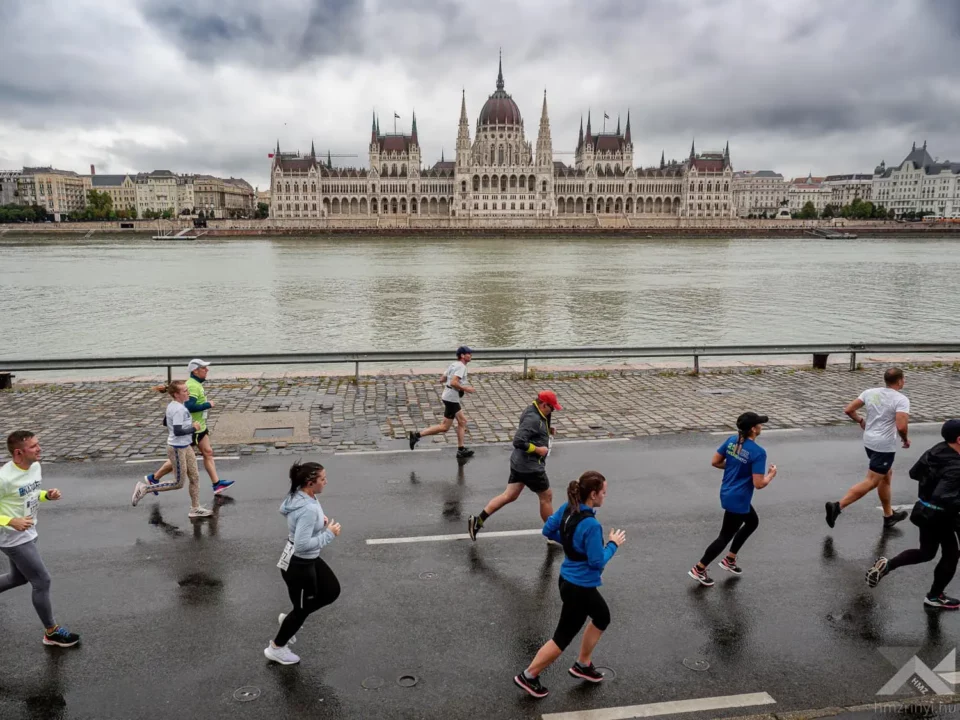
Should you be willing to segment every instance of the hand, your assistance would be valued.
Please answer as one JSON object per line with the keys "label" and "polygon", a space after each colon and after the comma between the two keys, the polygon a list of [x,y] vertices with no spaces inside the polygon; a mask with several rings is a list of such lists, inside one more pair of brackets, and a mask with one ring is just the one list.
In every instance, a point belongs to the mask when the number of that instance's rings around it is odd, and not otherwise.
{"label": "hand", "polygon": [[771,464],[767,474],[770,480],[776,477],[778,471],[776,465]]}
{"label": "hand", "polygon": [[866,426],[865,418],[862,417],[858,419],[858,423],[861,428],[861,429],[865,430]]}
{"label": "hand", "polygon": [[475,388],[471,386],[466,386],[463,388],[467,393],[471,393],[471,394],[476,392]]}
{"label": "hand", "polygon": [[328,525],[329,521],[328,517],[324,515],[324,526]]}
{"label": "hand", "polygon": [[621,529],[617,529],[615,530],[611,530],[609,534],[609,541],[615,543],[618,547],[622,546],[625,542],[626,537],[625,532]]}
{"label": "hand", "polygon": [[549,451],[549,447],[545,446],[539,446],[535,448],[535,454],[539,455],[539,456],[543,457],[547,456]]}
{"label": "hand", "polygon": [[199,432],[201,429],[200,423],[195,421],[195,422],[191,423],[195,431]]}
{"label": "hand", "polygon": [[23,517],[21,518],[15,518],[9,521],[8,526],[19,532],[25,531],[34,525],[34,519],[31,517]]}
{"label": "hand", "polygon": [[207,401],[211,410],[214,406],[213,402]]}
{"label": "hand", "polygon": [[909,439],[904,439],[902,443],[902,447],[905,449],[910,448],[911,444]]}
{"label": "hand", "polygon": [[336,536],[339,536],[341,531],[341,525],[335,521],[331,520],[328,525],[328,529]]}
{"label": "hand", "polygon": [[62,498],[62,492],[58,489],[54,488],[47,491],[47,499],[53,501],[58,500]]}

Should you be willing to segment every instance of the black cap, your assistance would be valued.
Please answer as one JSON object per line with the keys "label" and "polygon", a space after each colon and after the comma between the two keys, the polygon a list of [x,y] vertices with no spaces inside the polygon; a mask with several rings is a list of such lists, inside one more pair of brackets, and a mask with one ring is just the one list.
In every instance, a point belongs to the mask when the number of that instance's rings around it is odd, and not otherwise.
{"label": "black cap", "polygon": [[458,358],[465,354],[472,354],[473,350],[469,347],[464,345],[458,348],[456,352],[457,359]]}
{"label": "black cap", "polygon": [[960,419],[951,419],[944,423],[941,429],[941,434],[944,440],[949,443],[956,443],[960,435]]}
{"label": "black cap", "polygon": [[769,420],[768,416],[758,414],[754,412],[745,412],[738,417],[736,423],[737,429],[745,433],[757,425],[767,423]]}

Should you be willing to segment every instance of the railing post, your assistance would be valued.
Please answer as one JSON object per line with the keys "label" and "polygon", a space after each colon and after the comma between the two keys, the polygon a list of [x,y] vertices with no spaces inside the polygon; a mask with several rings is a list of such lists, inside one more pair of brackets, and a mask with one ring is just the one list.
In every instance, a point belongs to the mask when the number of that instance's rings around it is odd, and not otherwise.
{"label": "railing post", "polygon": [[694,372],[695,374],[699,374],[700,370],[699,361],[699,357],[698,355],[694,355]]}
{"label": "railing post", "polygon": [[523,379],[527,379],[528,369],[528,360],[525,356],[523,359]]}
{"label": "railing post", "polygon": [[167,365],[167,380],[168,386],[172,381],[172,367],[171,365]]}
{"label": "railing post", "polygon": [[359,374],[360,361],[358,360],[356,361],[355,362],[355,384],[359,386],[359,380],[360,372]]}
{"label": "railing post", "polygon": [[849,371],[856,371],[856,360],[857,352],[851,352],[850,357],[850,362]]}

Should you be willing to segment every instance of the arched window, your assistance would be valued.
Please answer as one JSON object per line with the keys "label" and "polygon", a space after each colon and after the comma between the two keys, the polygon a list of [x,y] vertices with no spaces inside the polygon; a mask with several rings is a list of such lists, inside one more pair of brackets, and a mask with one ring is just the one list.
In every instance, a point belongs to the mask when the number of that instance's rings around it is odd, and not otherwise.
{"label": "arched window", "polygon": [[288,194],[290,191],[290,185],[287,181],[285,189]]}
{"label": "arched window", "polygon": [[467,184],[465,180],[461,182],[461,192],[466,194],[467,190]]}
{"label": "arched window", "polygon": [[500,145],[499,147],[498,160],[498,164],[503,166],[504,162],[504,149],[503,145]]}
{"label": "arched window", "polygon": [[491,166],[495,164],[495,149],[492,145],[490,151],[490,164]]}

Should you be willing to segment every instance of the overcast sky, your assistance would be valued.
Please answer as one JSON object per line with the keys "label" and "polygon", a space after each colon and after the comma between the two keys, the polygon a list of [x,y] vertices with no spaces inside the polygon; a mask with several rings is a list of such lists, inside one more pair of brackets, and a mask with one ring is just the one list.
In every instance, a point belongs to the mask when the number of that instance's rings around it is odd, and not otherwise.
{"label": "overcast sky", "polygon": [[668,159],[685,157],[695,136],[698,150],[719,149],[729,140],[734,169],[775,169],[787,176],[871,171],[881,159],[899,164],[914,142],[926,140],[932,156],[960,161],[960,2],[949,0],[532,0],[528,2],[411,0],[0,0],[0,170],[47,164],[80,172],[117,173],[159,169],[241,176],[262,188],[268,186],[269,153],[279,139],[282,150],[332,151],[337,165],[366,165],[372,109],[381,113],[381,131],[392,131],[394,110],[399,114],[398,129],[407,130],[415,108],[425,166],[454,153],[462,87],[473,132],[476,116],[495,84],[498,50],[502,45],[505,83],[524,115],[527,139],[535,144],[543,92],[546,88],[556,159],[571,161],[581,117],[592,108],[595,131],[610,114],[609,130],[631,110],[636,165],[655,165],[664,149]]}

